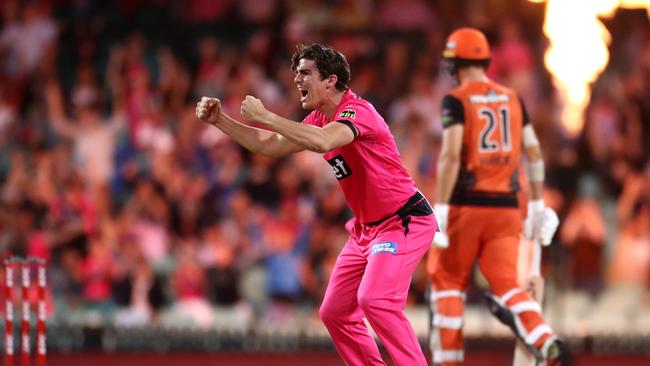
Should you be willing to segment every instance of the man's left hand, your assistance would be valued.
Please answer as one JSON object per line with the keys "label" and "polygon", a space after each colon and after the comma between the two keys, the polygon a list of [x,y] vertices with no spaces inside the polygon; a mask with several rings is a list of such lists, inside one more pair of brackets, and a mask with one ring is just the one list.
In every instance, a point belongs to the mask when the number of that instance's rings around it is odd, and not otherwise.
{"label": "man's left hand", "polygon": [[539,240],[542,245],[546,246],[550,244],[559,224],[559,220],[557,215],[554,210],[545,206],[542,200],[530,201],[528,207],[528,214],[526,219],[524,222],[524,236],[530,240]]}
{"label": "man's left hand", "polygon": [[261,100],[252,96],[247,95],[242,102],[241,107],[241,114],[244,119],[251,121],[262,123],[266,122],[265,116],[267,115],[268,111],[264,106]]}

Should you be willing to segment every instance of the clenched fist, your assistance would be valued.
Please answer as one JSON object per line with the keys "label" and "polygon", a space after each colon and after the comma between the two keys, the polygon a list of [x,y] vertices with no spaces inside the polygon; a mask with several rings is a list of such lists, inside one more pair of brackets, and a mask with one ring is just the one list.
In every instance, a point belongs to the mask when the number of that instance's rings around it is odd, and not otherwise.
{"label": "clenched fist", "polygon": [[266,119],[266,113],[268,112],[261,101],[261,100],[249,95],[248,94],[242,102],[241,109],[240,111],[243,118],[247,120],[252,121],[264,123]]}
{"label": "clenched fist", "polygon": [[195,111],[198,118],[210,124],[215,125],[219,121],[221,112],[221,106],[219,98],[202,97],[200,101],[197,104]]}

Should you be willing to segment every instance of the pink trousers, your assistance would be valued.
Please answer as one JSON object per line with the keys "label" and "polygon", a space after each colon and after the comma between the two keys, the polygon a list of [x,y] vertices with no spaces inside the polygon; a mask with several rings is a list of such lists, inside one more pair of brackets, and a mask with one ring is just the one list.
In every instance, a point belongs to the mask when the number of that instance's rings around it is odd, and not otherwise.
{"label": "pink trousers", "polygon": [[362,225],[352,218],[345,226],[351,235],[335,264],[320,310],[320,316],[331,336],[338,352],[347,365],[387,365],[382,359],[377,346],[363,320],[365,317],[385,347],[396,366],[426,366],[427,362],[413,330],[403,311],[406,301],[412,275],[421,259],[429,248],[436,230],[435,215],[427,216],[410,216],[407,233],[401,219],[395,216],[375,226]]}

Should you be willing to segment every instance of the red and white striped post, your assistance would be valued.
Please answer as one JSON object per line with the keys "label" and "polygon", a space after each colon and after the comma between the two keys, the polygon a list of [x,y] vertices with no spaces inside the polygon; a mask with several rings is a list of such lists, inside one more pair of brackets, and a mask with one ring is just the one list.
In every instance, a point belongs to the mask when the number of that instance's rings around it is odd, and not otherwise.
{"label": "red and white striped post", "polygon": [[14,342],[13,338],[14,326],[13,288],[15,277],[13,264],[13,260],[8,258],[4,260],[5,272],[5,340],[5,366],[14,366]]}
{"label": "red and white striped post", "polygon": [[22,307],[21,316],[22,320],[21,325],[21,362],[22,366],[30,366],[30,354],[31,350],[30,333],[30,319],[31,315],[29,291],[31,280],[31,261],[27,260],[22,260],[20,264],[22,275],[22,284],[21,303]]}
{"label": "red and white striped post", "polygon": [[46,366],[46,361],[47,348],[46,343],[46,288],[47,284],[46,277],[46,267],[47,263],[45,259],[38,259],[37,262],[38,279],[37,308],[37,327],[36,360],[36,366]]}

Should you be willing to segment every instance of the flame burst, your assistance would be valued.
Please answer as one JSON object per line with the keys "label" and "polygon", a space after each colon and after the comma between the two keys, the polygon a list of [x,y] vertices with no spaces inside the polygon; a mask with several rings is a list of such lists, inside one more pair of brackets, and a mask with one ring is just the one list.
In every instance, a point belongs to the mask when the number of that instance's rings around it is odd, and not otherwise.
{"label": "flame burst", "polygon": [[[564,104],[562,115],[562,122],[567,131],[572,134],[578,133],[583,125],[583,112],[589,101],[591,90],[591,85],[605,68],[609,60],[609,54],[608,47],[611,41],[611,36],[599,18],[611,18],[619,7],[626,8],[646,8],[650,18],[650,0],[546,0],[546,11],[543,30],[551,43],[545,54],[545,65],[552,74],[555,85]],[[532,2],[541,3],[545,0],[528,0]]]}

